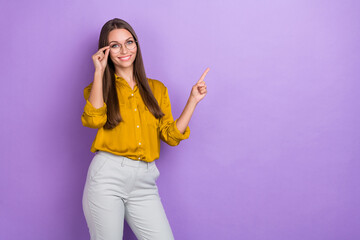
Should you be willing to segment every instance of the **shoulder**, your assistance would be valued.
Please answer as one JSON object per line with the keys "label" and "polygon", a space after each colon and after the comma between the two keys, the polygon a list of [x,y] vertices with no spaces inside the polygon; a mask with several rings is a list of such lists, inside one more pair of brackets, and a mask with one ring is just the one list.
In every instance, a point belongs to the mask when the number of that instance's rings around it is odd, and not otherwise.
{"label": "shoulder", "polygon": [[149,78],[147,78],[148,80],[149,85],[152,91],[155,98],[157,99],[158,103],[162,103],[164,100],[168,99],[167,87],[160,81],[155,79]]}
{"label": "shoulder", "polygon": [[154,94],[159,93],[164,93],[166,90],[166,86],[160,81],[155,79],[149,78],[147,78],[148,80],[149,85]]}
{"label": "shoulder", "polygon": [[148,84],[149,82],[150,87],[159,88],[165,88],[165,86],[161,81],[154,79],[150,78],[146,78],[148,79]]}

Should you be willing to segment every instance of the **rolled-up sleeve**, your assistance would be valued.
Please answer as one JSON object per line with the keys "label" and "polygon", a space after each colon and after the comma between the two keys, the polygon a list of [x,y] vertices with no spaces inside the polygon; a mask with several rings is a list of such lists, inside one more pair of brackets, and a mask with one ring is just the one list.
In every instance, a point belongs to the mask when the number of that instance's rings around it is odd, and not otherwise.
{"label": "rolled-up sleeve", "polygon": [[164,86],[161,103],[160,106],[162,110],[165,115],[160,119],[160,138],[170,146],[174,146],[178,145],[181,141],[188,138],[190,134],[190,129],[188,125],[184,133],[181,133],[178,129],[176,125],[177,119],[174,121],[172,116],[170,98],[169,100],[168,92],[167,88]]}
{"label": "rolled-up sleeve", "polygon": [[88,100],[88,98],[90,94],[92,84],[91,84],[84,89],[84,97],[86,101],[86,102],[83,113],[81,117],[81,119],[83,126],[91,128],[100,128],[104,126],[107,120],[107,106],[105,102],[104,102],[102,107],[100,108],[95,108]]}

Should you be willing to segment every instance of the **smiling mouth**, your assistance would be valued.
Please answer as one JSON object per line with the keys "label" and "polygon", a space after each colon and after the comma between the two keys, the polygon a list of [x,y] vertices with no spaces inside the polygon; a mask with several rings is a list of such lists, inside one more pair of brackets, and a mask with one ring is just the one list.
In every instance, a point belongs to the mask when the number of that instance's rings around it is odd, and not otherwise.
{"label": "smiling mouth", "polygon": [[126,61],[130,59],[131,55],[124,57],[117,57],[122,61]]}

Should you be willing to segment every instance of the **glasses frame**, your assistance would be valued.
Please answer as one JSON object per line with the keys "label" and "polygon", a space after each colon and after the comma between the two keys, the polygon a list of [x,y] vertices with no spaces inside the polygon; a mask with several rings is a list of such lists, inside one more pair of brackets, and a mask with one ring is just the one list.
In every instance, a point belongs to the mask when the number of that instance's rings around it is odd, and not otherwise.
{"label": "glasses frame", "polygon": [[[122,45],[124,44],[127,50],[131,51],[132,50],[136,48],[137,46],[137,42],[138,44],[137,40],[133,39],[129,39],[127,40],[126,41],[126,42],[122,44],[116,41],[113,41],[109,43],[110,49],[110,51],[114,54],[118,54],[116,53],[122,52],[120,51],[124,48],[123,47]],[[120,45],[119,51],[115,52],[114,53],[114,49],[113,51],[110,45],[113,43],[117,43],[116,44]],[[131,40],[135,42],[135,44],[134,48],[129,49],[127,45],[125,43],[130,40]]]}

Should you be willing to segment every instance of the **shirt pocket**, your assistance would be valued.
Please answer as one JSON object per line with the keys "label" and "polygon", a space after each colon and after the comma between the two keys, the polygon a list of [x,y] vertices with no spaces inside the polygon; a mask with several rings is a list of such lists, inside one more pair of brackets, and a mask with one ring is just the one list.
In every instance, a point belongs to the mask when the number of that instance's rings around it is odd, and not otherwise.
{"label": "shirt pocket", "polygon": [[159,119],[156,118],[150,111],[147,107],[148,106],[144,106],[144,112],[143,110],[144,115],[144,119],[145,121],[148,126],[158,128],[159,124]]}
{"label": "shirt pocket", "polygon": [[130,109],[129,108],[127,105],[128,104],[123,103],[119,103],[120,110],[120,114],[123,121],[125,122],[129,122],[129,118],[128,120],[129,116],[128,113]]}

